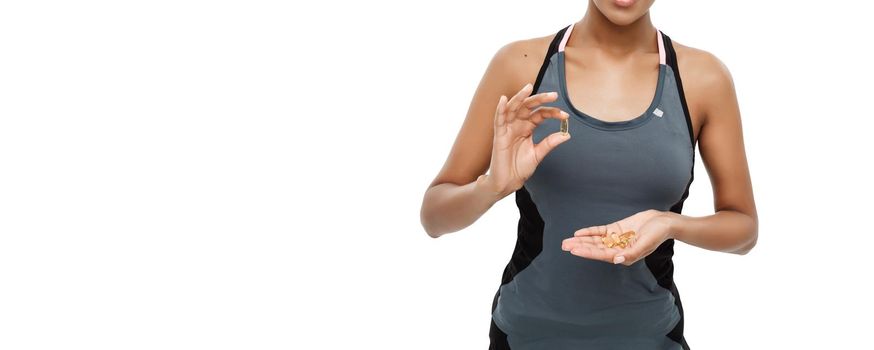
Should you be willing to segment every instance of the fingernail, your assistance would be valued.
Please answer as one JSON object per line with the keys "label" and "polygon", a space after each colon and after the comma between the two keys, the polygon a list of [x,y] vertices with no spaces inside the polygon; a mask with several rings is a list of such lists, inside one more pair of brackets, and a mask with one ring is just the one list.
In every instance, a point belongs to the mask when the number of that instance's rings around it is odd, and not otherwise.
{"label": "fingernail", "polygon": [[557,95],[557,93],[555,92],[550,92],[549,95],[549,97],[556,97]]}
{"label": "fingernail", "polygon": [[625,257],[623,256],[618,256],[614,258],[614,264],[619,264],[625,261]]}

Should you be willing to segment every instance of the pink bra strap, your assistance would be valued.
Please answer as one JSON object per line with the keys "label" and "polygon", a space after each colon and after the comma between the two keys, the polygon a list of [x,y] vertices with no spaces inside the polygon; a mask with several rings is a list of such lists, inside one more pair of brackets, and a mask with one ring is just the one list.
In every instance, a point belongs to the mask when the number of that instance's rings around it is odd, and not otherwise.
{"label": "pink bra strap", "polygon": [[563,52],[567,42],[569,38],[575,23],[575,22],[570,24],[570,25],[566,30],[563,35],[563,37],[558,48],[558,52]]}
{"label": "pink bra strap", "polygon": [[659,54],[660,64],[664,65],[665,63],[666,65],[666,55],[664,46],[663,35],[661,31],[657,29],[657,35]]}
{"label": "pink bra strap", "polygon": [[[659,64],[666,64],[666,55],[664,45],[663,35],[661,31],[657,29],[657,38],[659,53]],[[573,29],[575,22],[570,24],[567,28],[563,35],[563,37],[558,48],[558,52],[563,52]]]}

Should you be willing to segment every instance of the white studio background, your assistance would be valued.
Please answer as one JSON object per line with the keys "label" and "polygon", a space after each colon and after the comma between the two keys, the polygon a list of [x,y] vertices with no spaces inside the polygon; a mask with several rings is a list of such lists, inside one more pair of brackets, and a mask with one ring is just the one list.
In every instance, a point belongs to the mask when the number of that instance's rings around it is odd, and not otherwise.
{"label": "white studio background", "polygon": [[[472,226],[437,239],[429,239],[419,223],[423,191],[443,164],[477,84],[494,52],[509,41],[550,34],[585,15],[586,1],[325,2],[205,1],[10,1],[0,4],[0,349],[486,349],[491,302],[514,245],[518,215],[511,196],[501,201]],[[732,71],[741,105],[746,145],[760,218],[759,246],[743,257],[676,244],[675,277],[685,307],[685,337],[695,349],[858,347],[871,339],[864,318],[872,313],[870,209],[872,85],[870,13],[862,0],[838,6],[820,2],[702,1],[657,1],[652,10],[653,23],[677,42],[714,52]],[[701,216],[713,213],[710,182],[699,156],[685,215]]]}

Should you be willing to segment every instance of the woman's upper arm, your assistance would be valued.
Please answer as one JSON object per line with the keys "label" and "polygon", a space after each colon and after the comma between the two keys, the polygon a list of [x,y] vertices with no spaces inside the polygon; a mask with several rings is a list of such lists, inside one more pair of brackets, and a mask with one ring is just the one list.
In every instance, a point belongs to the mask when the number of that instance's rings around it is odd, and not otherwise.
{"label": "woman's upper arm", "polygon": [[493,56],[475,91],[466,116],[442,168],[428,187],[443,183],[452,183],[463,185],[474,181],[489,168],[492,149],[495,110],[501,95],[512,96],[528,82],[533,83],[540,66],[533,63],[538,59],[542,61],[546,50],[545,46],[538,57],[535,39],[512,41],[500,48]]}
{"label": "woman's upper arm", "polygon": [[697,52],[689,56],[690,79],[696,82],[687,88],[695,90],[697,108],[700,112],[702,123],[698,143],[703,162],[710,178],[713,189],[715,210],[733,210],[747,214],[756,219],[757,216],[750,174],[745,149],[740,111],[733,79],[728,69],[723,62],[713,55],[703,50],[694,50]]}

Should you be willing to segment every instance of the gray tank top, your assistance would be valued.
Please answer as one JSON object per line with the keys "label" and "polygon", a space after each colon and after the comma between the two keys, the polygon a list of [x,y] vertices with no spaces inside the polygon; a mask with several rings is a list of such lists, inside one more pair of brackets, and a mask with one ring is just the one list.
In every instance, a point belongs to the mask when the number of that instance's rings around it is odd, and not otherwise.
{"label": "gray tank top", "polygon": [[[546,156],[516,195],[520,216],[517,244],[493,303],[492,314],[491,349],[689,349],[682,334],[682,308],[673,277],[673,240],[666,241],[652,254],[630,266],[582,258],[561,250],[561,242],[580,228],[611,223],[646,209],[680,212],[693,178],[695,141],[670,38],[658,31],[656,39],[659,48],[658,81],[651,103],[644,113],[630,120],[615,122],[605,121],[579,111],[570,102],[566,81],[564,47],[573,29],[572,24],[559,31],[553,40],[538,77],[534,93],[556,91],[560,98],[546,106],[555,106],[569,113],[569,132],[573,136]],[[558,120],[548,118],[534,130],[533,139],[536,144],[561,127]]]}

